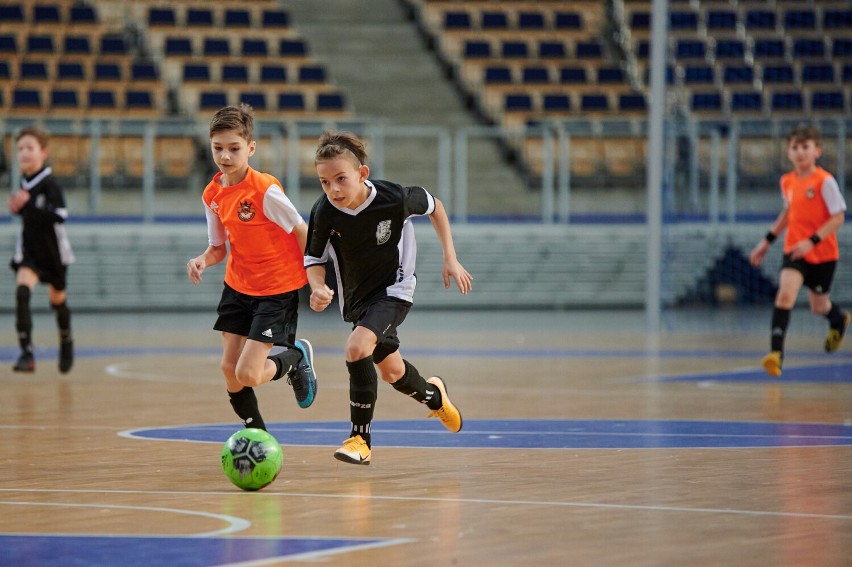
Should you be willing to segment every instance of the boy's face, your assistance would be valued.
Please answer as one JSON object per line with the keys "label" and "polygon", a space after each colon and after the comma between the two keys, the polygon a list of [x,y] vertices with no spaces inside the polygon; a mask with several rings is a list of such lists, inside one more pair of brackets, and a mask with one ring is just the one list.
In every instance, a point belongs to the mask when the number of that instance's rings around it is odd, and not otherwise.
{"label": "boy's face", "polygon": [[364,202],[370,192],[364,183],[369,174],[369,166],[356,164],[354,159],[341,156],[336,158],[317,162],[316,167],[320,182],[324,192],[329,200],[337,207],[342,208],[354,209]]}
{"label": "boy's face", "polygon": [[787,152],[787,156],[789,160],[797,170],[802,171],[808,170],[814,166],[817,160],[821,155],[821,149],[812,138],[804,140],[793,138],[788,143]]}
{"label": "boy's face", "polygon": [[42,169],[47,158],[47,149],[42,147],[36,137],[29,135],[24,135],[16,143],[18,163],[21,171],[24,175],[30,175],[35,173]]}
{"label": "boy's face", "polygon": [[256,141],[249,142],[235,130],[225,130],[213,134],[210,139],[212,155],[215,163],[223,174],[227,175],[242,172],[248,165],[249,158],[255,153]]}

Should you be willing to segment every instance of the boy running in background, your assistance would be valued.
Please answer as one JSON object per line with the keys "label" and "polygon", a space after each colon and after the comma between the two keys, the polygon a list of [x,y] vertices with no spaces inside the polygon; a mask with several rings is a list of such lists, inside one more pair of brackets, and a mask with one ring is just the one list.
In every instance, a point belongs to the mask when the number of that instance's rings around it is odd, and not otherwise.
{"label": "boy running in background", "polygon": [[769,231],[750,253],[751,265],[757,266],[762,262],[772,242],[786,229],[783,261],[771,324],[771,350],[761,361],[765,370],[770,376],[781,376],[784,357],[784,344],[791,313],[802,285],[808,287],[811,312],[828,318],[829,329],[824,345],[825,352],[833,352],[840,347],[852,316],[830,300],[829,294],[839,255],[836,232],[844,222],[846,205],[837,182],[829,172],[815,163],[821,155],[820,134],[816,128],[798,125],[787,137],[787,156],[794,169],[781,177],[780,183],[784,207]]}

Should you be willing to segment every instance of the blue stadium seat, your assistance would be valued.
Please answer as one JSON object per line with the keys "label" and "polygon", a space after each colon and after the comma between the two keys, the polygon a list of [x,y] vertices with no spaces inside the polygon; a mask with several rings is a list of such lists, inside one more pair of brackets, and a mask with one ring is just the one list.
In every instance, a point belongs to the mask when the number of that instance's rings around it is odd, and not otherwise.
{"label": "blue stadium seat", "polygon": [[565,84],[585,84],[588,82],[586,69],[582,67],[562,67],[560,70],[560,83]]}
{"label": "blue stadium seat", "polygon": [[752,67],[745,65],[735,65],[733,66],[725,66],[723,74],[723,82],[727,84],[733,84],[752,83],[754,80],[754,73]]}
{"label": "blue stadium seat", "polygon": [[651,16],[650,12],[637,11],[632,13],[630,17],[629,25],[631,29],[638,30],[649,30],[650,28]]}
{"label": "blue stadium seat", "polygon": [[750,31],[759,30],[773,30],[776,28],[777,22],[775,11],[763,10],[749,10],[746,12],[745,25],[746,29]]}
{"label": "blue stadium seat", "polygon": [[681,39],[677,41],[675,49],[675,57],[678,59],[693,59],[697,58],[702,59],[706,57],[706,45],[704,41],[696,39]]}
{"label": "blue stadium seat", "polygon": [[481,29],[490,31],[499,30],[505,30],[509,27],[507,14],[503,11],[483,10],[481,14],[480,25]]}
{"label": "blue stadium seat", "polygon": [[544,94],[542,100],[542,108],[545,113],[567,112],[571,110],[571,106],[570,97],[565,94]]}
{"label": "blue stadium seat", "polygon": [[208,37],[204,39],[203,46],[203,55],[210,57],[227,57],[231,55],[230,43],[225,39]]}
{"label": "blue stadium seat", "polygon": [[199,93],[199,109],[204,110],[217,110],[228,105],[226,92],[218,91],[208,91]]}
{"label": "blue stadium seat", "polygon": [[65,35],[63,42],[63,53],[67,55],[91,55],[92,51],[89,36],[85,35]]}
{"label": "blue stadium seat", "polygon": [[260,83],[286,83],[287,79],[287,68],[282,65],[263,65],[260,69]]}
{"label": "blue stadium seat", "polygon": [[251,106],[255,111],[263,111],[267,109],[266,95],[262,92],[253,92],[244,92],[240,93],[239,100],[240,103],[245,103]]}
{"label": "blue stadium seat", "polygon": [[848,29],[852,28],[852,9],[826,9],[823,13],[823,28],[828,29]]}
{"label": "blue stadium seat", "polygon": [[841,81],[845,84],[852,83],[852,64],[844,64],[842,68],[841,75]]}
{"label": "blue stadium seat", "polygon": [[471,28],[471,22],[470,13],[465,11],[448,11],[444,13],[443,29],[448,30],[467,30]]}
{"label": "blue stadium seat", "polygon": [[603,49],[601,44],[596,41],[577,41],[575,51],[576,57],[581,59],[585,58],[590,59],[602,58],[603,54]]}
{"label": "blue stadium seat", "polygon": [[486,58],[491,57],[491,47],[490,42],[478,40],[465,40],[463,55],[466,58]]}
{"label": "blue stadium seat", "polygon": [[18,53],[18,48],[17,39],[15,35],[11,34],[2,34],[0,37],[0,54],[4,54],[13,55]]}
{"label": "blue stadium seat", "polygon": [[151,6],[148,11],[148,25],[153,27],[162,26],[174,27],[176,24],[176,16],[173,8],[164,6]]}
{"label": "blue stadium seat", "polygon": [[123,36],[119,35],[106,35],[101,38],[100,45],[100,54],[104,56],[116,55],[117,56],[126,56],[130,52]]}
{"label": "blue stadium seat", "polygon": [[523,112],[532,110],[532,97],[526,93],[510,93],[505,95],[504,100],[504,111],[509,112]]}
{"label": "blue stadium seat", "polygon": [[345,100],[343,95],[339,93],[318,93],[316,101],[316,110],[320,112],[326,112],[343,111],[345,108]]}
{"label": "blue stadium seat", "polygon": [[246,65],[236,63],[231,64],[224,64],[221,69],[221,78],[222,82],[227,82],[249,83],[249,78],[248,69]]}
{"label": "blue stadium seat", "polygon": [[512,77],[510,68],[506,66],[490,66],[484,69],[484,82],[487,84],[507,84],[512,82]]}
{"label": "blue stadium seat", "polygon": [[771,99],[771,110],[776,111],[790,111],[799,112],[803,110],[803,98],[801,92],[795,91],[790,91],[786,92],[777,92],[772,94]]}
{"label": "blue stadium seat", "polygon": [[502,41],[501,56],[504,58],[525,58],[529,56],[528,46],[526,42],[520,41]]}
{"label": "blue stadium seat", "polygon": [[792,66],[785,64],[781,65],[765,66],[763,69],[762,78],[765,83],[794,83],[794,71]]}
{"label": "blue stadium seat", "polygon": [[757,39],[754,41],[753,54],[756,59],[784,58],[786,54],[786,50],[784,42],[782,40],[770,39]]}
{"label": "blue stadium seat", "polygon": [[784,26],[786,30],[802,30],[815,29],[816,25],[816,16],[814,12],[810,10],[789,10],[784,13]]}
{"label": "blue stadium seat", "polygon": [[97,81],[119,81],[123,80],[121,67],[117,63],[99,62],[95,64],[94,71],[94,79]]}
{"label": "blue stadium seat", "polygon": [[19,71],[18,73],[19,79],[24,80],[47,81],[48,77],[47,65],[41,61],[32,61],[22,60],[19,64]]}
{"label": "blue stadium seat", "polygon": [[833,66],[829,64],[815,64],[813,65],[803,65],[801,72],[801,80],[803,84],[808,83],[830,83],[834,82],[835,75]]}
{"label": "blue stadium seat", "polygon": [[151,111],[156,110],[156,107],[152,93],[147,90],[127,90],[125,97],[125,108],[129,110],[140,110]]}
{"label": "blue stadium seat", "polygon": [[743,59],[745,56],[745,46],[744,41],[732,39],[726,40],[716,40],[714,52],[716,59]]}
{"label": "blue stadium seat", "polygon": [[77,25],[94,25],[98,23],[98,18],[94,7],[92,6],[81,4],[75,4],[71,6],[69,14],[69,21],[72,26]]}
{"label": "blue stadium seat", "polygon": [[840,37],[833,40],[832,49],[832,56],[835,58],[852,58],[852,38],[846,37]]}
{"label": "blue stadium seat", "polygon": [[545,29],[545,22],[544,13],[537,11],[531,11],[523,10],[518,13],[518,28],[524,30],[541,30]]}
{"label": "blue stadium seat", "polygon": [[720,92],[697,92],[692,94],[690,104],[691,110],[698,112],[717,112],[722,110],[722,97]]}
{"label": "blue stadium seat", "polygon": [[223,23],[226,28],[241,27],[251,27],[251,16],[249,11],[245,9],[226,9],[224,15],[224,19]]}
{"label": "blue stadium seat", "polygon": [[647,108],[645,95],[638,93],[632,93],[628,94],[622,94],[618,96],[619,106],[619,110],[623,112],[644,112]]}
{"label": "blue stadium seat", "polygon": [[706,21],[707,28],[711,30],[735,30],[737,25],[737,13],[729,10],[711,10],[707,12]]}
{"label": "blue stadium seat", "polygon": [[597,70],[597,84],[620,84],[625,82],[625,75],[623,70],[619,67],[599,67]]}
{"label": "blue stadium seat", "polygon": [[290,19],[288,11],[279,9],[265,9],[262,14],[262,24],[263,28],[286,28],[290,26]]}
{"label": "blue stadium seat", "polygon": [[670,12],[669,19],[670,29],[674,31],[693,30],[697,30],[698,26],[698,14],[695,12],[676,12]]}
{"label": "blue stadium seat", "polygon": [[578,31],[583,29],[583,22],[581,14],[578,12],[567,12],[557,11],[554,16],[554,27],[558,30],[576,30]]}
{"label": "blue stadium seat", "polygon": [[11,80],[12,75],[11,74],[11,70],[8,61],[0,61],[0,79],[7,80]]}
{"label": "blue stadium seat", "polygon": [[131,81],[159,81],[159,72],[157,67],[153,62],[139,61],[134,61],[131,67]]}
{"label": "blue stadium seat", "polygon": [[795,38],[793,45],[793,56],[797,58],[824,58],[825,54],[825,44],[821,39],[801,38]]}
{"label": "blue stadium seat", "polygon": [[609,102],[607,96],[600,94],[583,94],[581,97],[581,104],[580,106],[582,111],[605,111],[609,110]]}
{"label": "blue stadium seat", "polygon": [[715,80],[715,68],[708,65],[697,65],[693,66],[688,66],[684,68],[684,74],[683,78],[684,84],[690,85],[697,84],[712,84]]}
{"label": "blue stadium seat", "polygon": [[753,111],[762,110],[763,106],[762,95],[758,92],[734,92],[731,96],[731,110],[735,112],[746,111]]}
{"label": "blue stadium seat", "polygon": [[650,53],[650,42],[645,40],[637,42],[639,43],[636,46],[636,54],[637,58],[645,60],[649,59]]}
{"label": "blue stadium seat", "polygon": [[59,6],[54,4],[36,4],[33,8],[33,15],[32,20],[35,25],[55,24],[60,24],[62,21],[60,13]]}
{"label": "blue stadium seat", "polygon": [[21,3],[11,3],[9,4],[0,5],[0,24],[24,24],[25,20],[23,6]]}
{"label": "blue stadium seat", "polygon": [[522,82],[525,84],[545,84],[550,82],[549,68],[543,66],[535,65],[533,66],[527,66],[522,69]]}
{"label": "blue stadium seat", "polygon": [[184,37],[167,37],[165,40],[164,51],[166,56],[191,56],[193,53],[193,49],[191,39]]}
{"label": "blue stadium seat", "polygon": [[545,40],[538,43],[538,57],[543,58],[564,59],[567,55],[567,51],[564,43],[560,41],[549,41]]}
{"label": "blue stadium seat", "polygon": [[88,104],[87,108],[91,110],[117,110],[117,105],[116,95],[115,91],[106,89],[93,89],[88,91]]}
{"label": "blue stadium seat", "polygon": [[210,67],[205,63],[201,63],[198,62],[194,63],[185,63],[183,67],[183,82],[202,82],[207,83],[211,81]]}
{"label": "blue stadium seat", "polygon": [[811,102],[811,107],[812,111],[843,111],[845,106],[844,101],[844,96],[842,91],[838,90],[836,91],[828,91],[824,92],[818,91],[812,93]]}
{"label": "blue stadium seat", "polygon": [[288,93],[279,93],[277,101],[278,110],[285,111],[290,111],[301,112],[305,111],[306,107],[304,94],[299,92],[290,92]]}
{"label": "blue stadium seat", "polygon": [[41,108],[43,105],[41,91],[37,89],[25,88],[18,87],[20,88],[15,88],[12,94],[12,106],[16,108]]}
{"label": "blue stadium seat", "polygon": [[53,54],[55,51],[54,36],[47,34],[32,34],[27,37],[27,53],[34,54]]}
{"label": "blue stadium seat", "polygon": [[214,24],[214,19],[212,10],[207,8],[191,7],[186,10],[186,25],[190,27],[212,27]]}
{"label": "blue stadium seat", "polygon": [[308,50],[307,45],[305,41],[301,39],[281,39],[279,42],[279,55],[282,57],[306,57]]}
{"label": "blue stadium seat", "polygon": [[326,81],[326,72],[324,67],[320,65],[304,65],[299,68],[298,82],[303,83],[322,83]]}
{"label": "blue stadium seat", "polygon": [[80,102],[77,90],[73,89],[52,89],[51,94],[50,107],[58,109],[75,110],[80,108]]}
{"label": "blue stadium seat", "polygon": [[262,57],[264,58],[269,56],[269,51],[267,42],[265,39],[243,38],[241,42],[241,55],[244,57]]}

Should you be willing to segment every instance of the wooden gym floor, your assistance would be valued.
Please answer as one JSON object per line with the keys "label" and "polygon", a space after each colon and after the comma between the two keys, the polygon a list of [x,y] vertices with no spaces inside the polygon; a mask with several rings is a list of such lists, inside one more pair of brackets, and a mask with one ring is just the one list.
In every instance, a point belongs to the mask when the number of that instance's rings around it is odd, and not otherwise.
{"label": "wooden gym floor", "polygon": [[795,310],[784,376],[769,380],[757,368],[767,345],[768,309],[667,317],[664,334],[646,336],[641,312],[421,312],[415,308],[401,329],[404,355],[426,375],[441,374],[466,421],[461,434],[449,434],[419,405],[380,383],[371,467],[340,464],[331,453],[348,434],[348,386],[341,351],[349,329],[336,311],[318,315],[302,309],[299,335],[312,341],[320,387],[312,408],[298,409],[287,383],[268,384],[256,389],[267,424],[285,449],[285,466],[275,483],[256,493],[241,492],[221,473],[218,454],[226,437],[240,428],[228,403],[218,369],[219,336],[210,329],[213,314],[80,314],[73,319],[78,357],[71,374],[56,373],[55,325],[47,313],[36,316],[37,372],[27,376],[10,371],[16,352],[11,314],[2,315],[7,329],[0,343],[2,471],[0,478],[0,563],[5,565],[252,566],[288,564],[366,566],[658,565],[841,566],[852,556],[852,346],[831,355],[821,353],[822,323],[796,331],[795,322],[812,317],[803,309]]}

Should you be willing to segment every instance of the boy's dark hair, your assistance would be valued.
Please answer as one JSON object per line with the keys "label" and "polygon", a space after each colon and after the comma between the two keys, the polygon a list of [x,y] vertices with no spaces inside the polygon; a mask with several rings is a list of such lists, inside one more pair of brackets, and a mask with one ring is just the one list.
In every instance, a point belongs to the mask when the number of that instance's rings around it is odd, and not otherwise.
{"label": "boy's dark hair", "polygon": [[339,131],[325,130],[320,137],[314,160],[317,162],[336,158],[345,152],[349,152],[356,158],[360,165],[366,165],[368,157],[366,152],[365,145],[354,133],[347,131]]}
{"label": "boy's dark hair", "polygon": [[813,140],[816,146],[820,146],[821,136],[819,131],[816,127],[805,124],[799,124],[792,129],[789,133],[786,140],[788,144],[793,141],[801,143],[809,140]]}
{"label": "boy's dark hair", "polygon": [[49,134],[45,131],[34,126],[29,126],[20,129],[15,137],[15,142],[18,142],[23,136],[33,136],[38,142],[42,149],[47,148],[49,139]]}
{"label": "boy's dark hair", "polygon": [[230,130],[235,130],[244,139],[248,142],[253,141],[253,110],[251,106],[242,102],[239,106],[227,106],[217,111],[211,121],[209,131],[210,137],[219,132]]}

